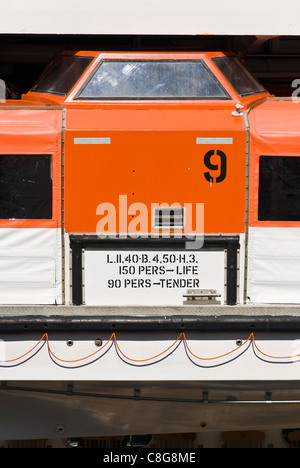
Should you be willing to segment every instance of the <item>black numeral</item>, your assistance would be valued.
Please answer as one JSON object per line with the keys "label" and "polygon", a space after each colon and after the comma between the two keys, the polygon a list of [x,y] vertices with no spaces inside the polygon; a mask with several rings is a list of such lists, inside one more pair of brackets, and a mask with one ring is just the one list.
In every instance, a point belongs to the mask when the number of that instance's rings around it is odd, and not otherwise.
{"label": "black numeral", "polygon": [[[215,177],[214,178],[215,174],[211,174],[211,172],[205,172],[204,175],[207,181],[210,182],[214,183],[218,183],[222,182],[226,178],[227,170],[227,158],[224,152],[220,150],[210,150],[205,154],[204,159],[204,163],[207,168],[211,171],[219,171],[219,176]],[[218,164],[214,164],[211,162],[211,158],[215,155],[215,152],[220,159],[220,163]]]}

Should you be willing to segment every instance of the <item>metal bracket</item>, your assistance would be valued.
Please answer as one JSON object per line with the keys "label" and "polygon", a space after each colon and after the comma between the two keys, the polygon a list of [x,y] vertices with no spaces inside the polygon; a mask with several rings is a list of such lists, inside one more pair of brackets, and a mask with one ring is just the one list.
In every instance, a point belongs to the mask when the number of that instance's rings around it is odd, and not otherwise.
{"label": "metal bracket", "polygon": [[204,305],[211,304],[213,305],[220,304],[220,301],[216,301],[216,297],[221,297],[221,294],[219,294],[214,290],[210,289],[204,290],[198,290],[194,289],[196,290],[188,290],[186,294],[183,294],[183,297],[187,298],[187,301],[183,301],[185,305]]}
{"label": "metal bracket", "polygon": [[272,403],[272,392],[268,392],[268,390],[265,394],[265,399],[267,403]]}
{"label": "metal bracket", "polygon": [[235,110],[232,113],[233,116],[243,116],[243,112],[240,110],[244,108],[244,106],[240,104],[236,104]]}
{"label": "metal bracket", "polygon": [[208,403],[208,391],[203,391],[202,398],[202,403]]}

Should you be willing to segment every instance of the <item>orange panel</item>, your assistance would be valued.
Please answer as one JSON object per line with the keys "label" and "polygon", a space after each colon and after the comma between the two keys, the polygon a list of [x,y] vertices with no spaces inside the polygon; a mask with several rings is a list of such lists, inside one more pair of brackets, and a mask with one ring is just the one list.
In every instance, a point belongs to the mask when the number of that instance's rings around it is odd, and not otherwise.
{"label": "orange panel", "polygon": [[[245,211],[246,136],[243,118],[232,118],[233,103],[213,103],[209,102],[191,106],[174,104],[161,106],[145,104],[137,109],[124,105],[123,109],[103,110],[67,110],[67,127],[65,143],[65,226],[66,232],[95,232],[99,217],[96,213],[97,207],[100,203],[111,203],[116,207],[118,220],[119,195],[127,195],[127,206],[139,202],[147,206],[149,216],[147,233],[151,231],[151,203],[177,203],[204,203],[204,230],[208,233],[239,233],[244,231]],[[207,152],[219,150],[227,155],[226,179],[219,183],[207,181],[204,174],[210,170],[204,165],[204,157]],[[74,144],[74,138],[110,138],[110,144]],[[211,144],[197,144],[197,138],[211,138]],[[215,153],[210,160],[211,164],[220,164],[220,158]],[[232,144],[217,143],[219,138],[232,139]],[[124,227],[117,224],[117,232],[124,232]],[[220,176],[220,169],[212,172],[214,177]],[[209,107],[217,107],[213,112]],[[127,222],[132,219],[128,215]]]}
{"label": "orange panel", "polygon": [[258,221],[258,200],[259,178],[259,160],[260,156],[300,156],[300,137],[299,133],[300,123],[299,107],[296,103],[289,99],[285,98],[281,99],[275,98],[264,102],[249,112],[249,119],[251,132],[250,137],[250,158],[249,197],[250,201],[249,208],[249,226],[282,227],[300,227],[300,221]]}
{"label": "orange panel", "polygon": [[[64,106],[66,111],[65,180],[65,228],[67,232],[96,232],[99,215],[97,208],[100,203],[111,203],[119,210],[119,196],[126,196],[126,206],[142,202],[147,208],[149,218],[147,232],[151,231],[151,204],[204,203],[204,232],[209,233],[240,233],[245,231],[246,167],[246,131],[244,117],[231,115],[237,103],[244,106],[244,111],[257,100],[267,97],[268,93],[239,97],[210,58],[227,55],[220,52],[93,52],[79,51],[75,54],[96,57],[86,71],[66,96],[29,92],[24,98]],[[94,71],[102,59],[174,59],[203,60],[230,95],[229,100],[145,101],[76,101],[76,95],[86,80]],[[74,138],[110,138],[111,144],[74,144]],[[218,168],[224,159],[226,163],[226,177],[221,181],[210,182],[204,177],[208,173],[216,178],[219,174]],[[210,144],[196,144],[197,138],[210,138]],[[219,138],[232,139],[232,144],[221,144]],[[117,224],[116,231],[123,231],[125,226]],[[127,225],[132,219],[131,215],[126,218]]]}
{"label": "orange panel", "polygon": [[15,155],[20,154],[24,155],[29,154],[44,154],[52,155],[52,182],[53,188],[52,219],[48,219],[0,220],[0,227],[21,228],[56,228],[61,226],[61,142],[62,120],[62,109],[37,109],[33,107],[23,108],[10,108],[6,106],[0,106],[0,154],[6,155],[11,154]]}

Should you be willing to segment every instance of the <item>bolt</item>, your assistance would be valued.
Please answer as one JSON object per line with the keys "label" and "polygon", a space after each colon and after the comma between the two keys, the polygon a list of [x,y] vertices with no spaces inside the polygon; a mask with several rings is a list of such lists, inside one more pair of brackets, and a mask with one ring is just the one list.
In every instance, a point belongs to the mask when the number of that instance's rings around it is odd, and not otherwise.
{"label": "bolt", "polygon": [[65,431],[65,426],[62,424],[58,424],[56,427],[56,432],[59,433],[64,433]]}

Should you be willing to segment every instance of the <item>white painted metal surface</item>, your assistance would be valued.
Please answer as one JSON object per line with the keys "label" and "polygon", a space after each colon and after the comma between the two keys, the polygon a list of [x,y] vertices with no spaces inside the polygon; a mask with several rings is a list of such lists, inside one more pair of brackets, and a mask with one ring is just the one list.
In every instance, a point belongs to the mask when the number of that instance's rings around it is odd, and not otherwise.
{"label": "white painted metal surface", "polygon": [[300,303],[300,271],[299,267],[300,257],[300,230],[297,228],[250,227],[249,232],[248,263],[248,296],[251,303]]}
{"label": "white painted metal surface", "polygon": [[[259,332],[245,332],[201,333],[188,331],[184,333],[169,332],[137,332],[133,333],[127,332],[103,333],[79,332],[38,334],[34,333],[24,336],[9,334],[1,334],[0,359],[0,381],[86,381],[103,382],[107,381],[172,382],[202,382],[206,381],[267,382],[293,382],[299,380],[300,370],[300,333],[274,334]],[[99,348],[95,342],[96,338],[102,340],[102,344]]]}
{"label": "white painted metal surface", "polygon": [[42,2],[38,0],[15,0],[11,2],[1,0],[0,29],[1,33],[31,34],[121,34],[202,35],[206,34],[215,35],[299,35],[298,19],[300,11],[300,3],[296,0],[277,0],[272,3],[268,0],[239,1],[233,0],[216,0],[211,4],[204,0],[128,0],[87,0],[83,2],[79,0],[54,0],[50,2]]}
{"label": "white painted metal surface", "polygon": [[10,304],[62,304],[62,253],[61,230],[53,228],[0,228],[0,301],[1,305]]}

